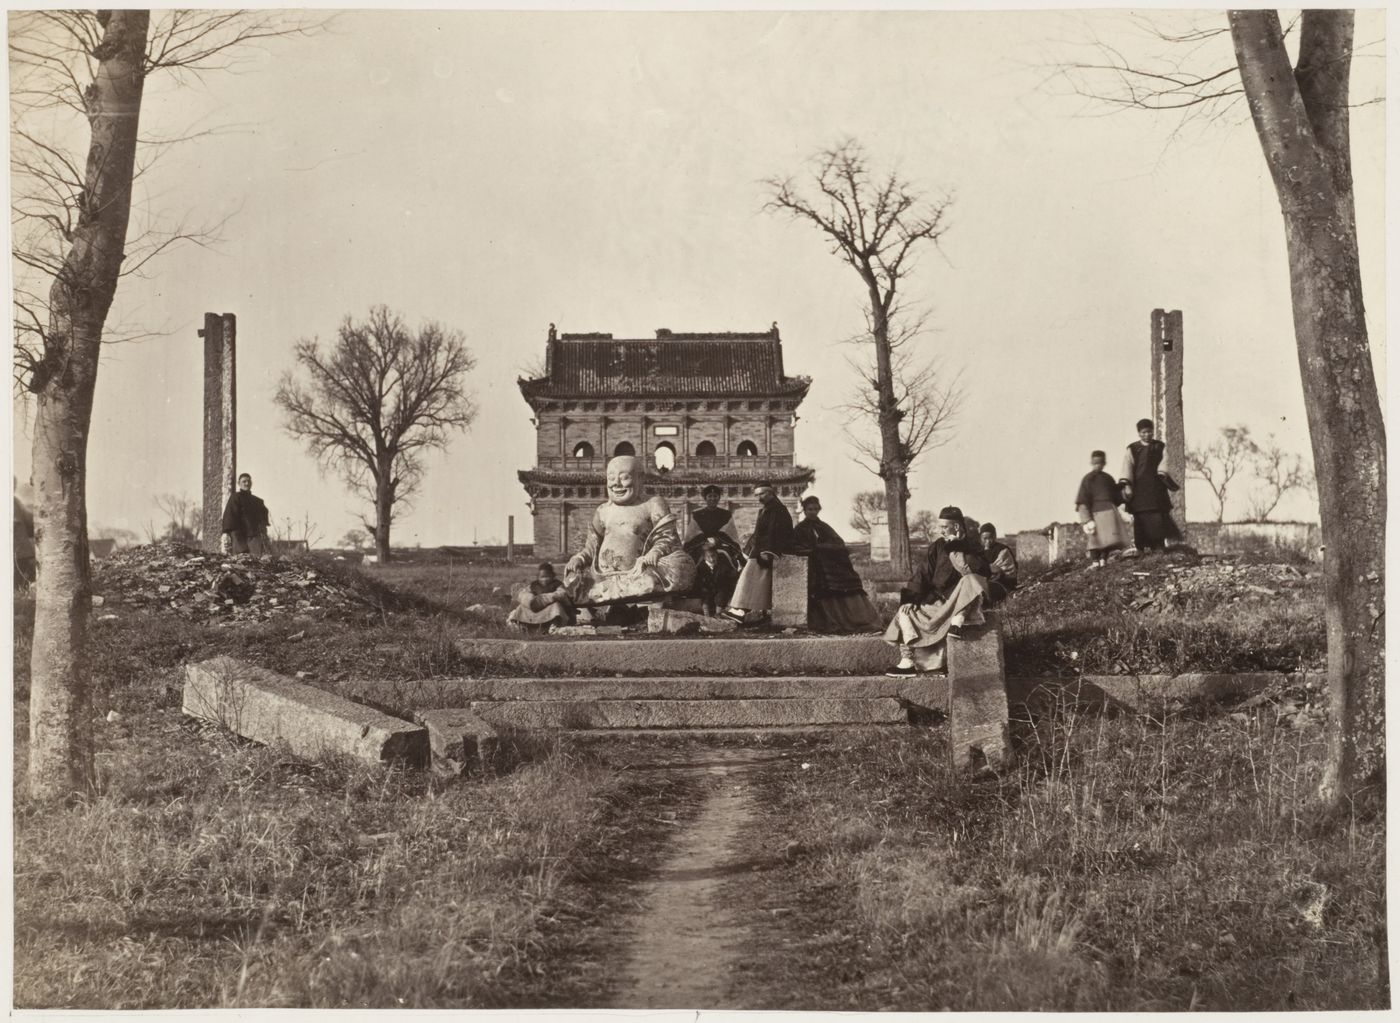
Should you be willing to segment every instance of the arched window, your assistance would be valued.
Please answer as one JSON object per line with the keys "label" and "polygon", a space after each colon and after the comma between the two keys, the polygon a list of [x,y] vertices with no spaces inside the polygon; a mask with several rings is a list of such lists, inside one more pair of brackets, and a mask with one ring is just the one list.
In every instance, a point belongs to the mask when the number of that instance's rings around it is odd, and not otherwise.
{"label": "arched window", "polygon": [[615,446],[613,453],[613,457],[626,456],[635,456],[635,447],[628,441],[622,441]]}
{"label": "arched window", "polygon": [[758,457],[758,450],[755,443],[751,441],[746,440],[739,443],[736,453],[739,457]]}
{"label": "arched window", "polygon": [[676,459],[676,450],[669,442],[662,442],[655,448],[654,457],[656,468],[661,472],[668,472],[674,467]]}
{"label": "arched window", "polygon": [[696,456],[702,458],[711,458],[716,456],[716,446],[710,441],[706,440],[700,442],[697,446],[695,452]]}
{"label": "arched window", "polygon": [[592,459],[594,452],[592,445],[587,441],[581,441],[573,448],[573,457],[576,459]]}

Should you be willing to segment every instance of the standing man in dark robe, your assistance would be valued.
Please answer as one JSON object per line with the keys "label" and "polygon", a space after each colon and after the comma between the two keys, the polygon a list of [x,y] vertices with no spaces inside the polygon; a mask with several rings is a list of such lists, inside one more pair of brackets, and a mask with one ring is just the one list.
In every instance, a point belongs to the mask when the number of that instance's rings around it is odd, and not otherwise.
{"label": "standing man in dark robe", "polygon": [[851,563],[850,554],[844,541],[829,524],[820,519],[821,504],[816,496],[808,496],[802,500],[803,519],[794,528],[794,553],[807,555],[809,561],[808,576],[808,625],[813,631],[827,633],[857,633],[878,631],[882,624],[879,614],[866,595],[863,582]]}
{"label": "standing man in dark robe", "polygon": [[1120,472],[1119,482],[1128,512],[1132,515],[1135,545],[1140,551],[1165,550],[1167,540],[1181,540],[1180,532],[1171,516],[1170,490],[1179,489],[1178,485],[1160,469],[1165,453],[1165,444],[1155,438],[1152,420],[1142,419],[1137,424],[1139,440],[1127,446]]}
{"label": "standing man in dark robe", "polygon": [[999,604],[1007,598],[1016,587],[1018,566],[1014,553],[1010,547],[998,540],[995,526],[991,522],[980,525],[979,536],[990,571],[990,583],[993,603]]}
{"label": "standing man in dark robe", "polygon": [[267,536],[270,519],[268,510],[264,502],[251,492],[252,481],[250,474],[245,473],[238,476],[236,491],[230,496],[223,513],[221,527],[221,550],[225,553],[249,553],[259,556],[268,553]]}
{"label": "standing man in dark robe", "polygon": [[778,558],[791,553],[793,546],[793,526],[791,514],[778,498],[775,488],[769,483],[760,483],[753,489],[761,504],[753,532],[743,550],[749,559],[744,567],[725,615],[745,625],[760,624],[768,619],[772,606],[772,586],[773,566]]}
{"label": "standing man in dark robe", "polygon": [[892,677],[910,677],[922,672],[946,670],[946,638],[960,638],[962,626],[984,623],[983,608],[990,601],[990,570],[979,541],[969,532],[959,507],[949,505],[939,512],[939,537],[931,546],[901,595],[901,605],[884,634],[885,641],[899,648],[901,656],[897,665],[885,673]]}
{"label": "standing man in dark robe", "polygon": [[720,487],[712,484],[703,488],[701,493],[706,505],[692,513],[690,526],[695,531],[686,538],[683,545],[686,552],[699,564],[706,548],[712,540],[717,554],[727,559],[736,576],[743,563],[743,558],[737,538],[732,534],[733,524],[732,511],[719,505],[722,494]]}
{"label": "standing man in dark robe", "polygon": [[1106,456],[1103,451],[1097,450],[1091,452],[1091,471],[1082,478],[1075,500],[1076,510],[1086,536],[1091,569],[1105,566],[1109,554],[1128,546],[1126,529],[1116,508],[1124,502],[1119,487],[1105,470]]}

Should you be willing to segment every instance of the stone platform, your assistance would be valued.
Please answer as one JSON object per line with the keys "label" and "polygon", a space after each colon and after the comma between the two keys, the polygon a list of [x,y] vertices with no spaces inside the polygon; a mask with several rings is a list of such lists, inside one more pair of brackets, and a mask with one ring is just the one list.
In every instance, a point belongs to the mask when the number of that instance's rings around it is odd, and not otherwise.
{"label": "stone platform", "polygon": [[895,649],[877,636],[805,637],[747,634],[691,637],[614,637],[590,639],[544,637],[530,640],[462,639],[455,641],[460,655],[480,665],[480,674],[487,677],[690,676],[778,676],[791,677],[881,674],[896,659]]}

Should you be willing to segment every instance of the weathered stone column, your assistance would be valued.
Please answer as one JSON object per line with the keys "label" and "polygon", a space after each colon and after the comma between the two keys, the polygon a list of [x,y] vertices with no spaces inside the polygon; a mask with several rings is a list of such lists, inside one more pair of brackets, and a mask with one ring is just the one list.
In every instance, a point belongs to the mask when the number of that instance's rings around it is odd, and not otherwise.
{"label": "weathered stone column", "polygon": [[985,626],[964,628],[964,638],[947,640],[949,689],[950,757],[954,771],[965,771],[988,767],[996,770],[1007,762],[1009,713],[1006,685],[1004,649],[999,620],[993,615]]}
{"label": "weathered stone column", "polygon": [[204,343],[204,418],[203,435],[202,542],[206,549],[217,550],[220,542],[223,508],[235,485],[236,463],[236,321],[234,314],[205,313],[203,329],[198,332]]}
{"label": "weathered stone column", "polygon": [[889,527],[887,519],[883,517],[883,513],[871,513],[869,517],[870,529],[870,559],[874,562],[889,562],[891,545]]}
{"label": "weathered stone column", "polygon": [[1155,309],[1152,314],[1151,343],[1152,390],[1152,414],[1157,436],[1167,446],[1162,468],[1183,488],[1172,495],[1173,517],[1182,534],[1186,538],[1186,446],[1184,434],[1183,389],[1183,321],[1181,312]]}

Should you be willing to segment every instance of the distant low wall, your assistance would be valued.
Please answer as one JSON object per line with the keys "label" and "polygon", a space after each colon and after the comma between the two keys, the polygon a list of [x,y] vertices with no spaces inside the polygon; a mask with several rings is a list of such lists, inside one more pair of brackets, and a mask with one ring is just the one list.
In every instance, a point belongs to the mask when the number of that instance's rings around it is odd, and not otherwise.
{"label": "distant low wall", "polygon": [[1188,528],[1188,542],[1202,554],[1223,554],[1274,551],[1300,555],[1314,561],[1321,560],[1322,539],[1319,524],[1296,522],[1243,522],[1239,523],[1189,523]]}

